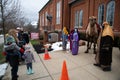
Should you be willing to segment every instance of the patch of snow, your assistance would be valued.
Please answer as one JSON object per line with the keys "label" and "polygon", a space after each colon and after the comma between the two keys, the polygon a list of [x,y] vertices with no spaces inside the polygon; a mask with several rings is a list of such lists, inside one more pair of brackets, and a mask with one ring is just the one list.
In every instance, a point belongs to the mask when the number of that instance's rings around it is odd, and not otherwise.
{"label": "patch of snow", "polygon": [[[53,51],[63,50],[62,49],[62,42],[56,42],[52,44]],[[67,44],[66,49],[69,49],[70,47],[70,43],[68,41]]]}
{"label": "patch of snow", "polygon": [[6,70],[8,65],[8,63],[3,63],[5,64],[1,64],[0,67],[0,77],[5,75]]}
{"label": "patch of snow", "polygon": [[0,33],[0,37],[3,37],[5,35],[1,34]]}

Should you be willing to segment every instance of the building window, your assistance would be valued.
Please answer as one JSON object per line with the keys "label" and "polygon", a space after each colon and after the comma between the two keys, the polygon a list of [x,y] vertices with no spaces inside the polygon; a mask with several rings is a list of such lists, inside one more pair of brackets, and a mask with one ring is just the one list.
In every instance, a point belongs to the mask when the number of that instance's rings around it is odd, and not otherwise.
{"label": "building window", "polygon": [[106,21],[111,25],[109,26],[113,26],[114,21],[114,17],[115,5],[115,1],[110,1],[107,6],[107,8]]}
{"label": "building window", "polygon": [[83,10],[81,10],[79,14],[79,27],[81,28],[83,25]]}
{"label": "building window", "polygon": [[41,15],[40,17],[40,23],[39,21],[41,27]]}
{"label": "building window", "polygon": [[81,11],[76,11],[75,14],[75,28],[81,28],[83,25],[83,10],[79,10]]}
{"label": "building window", "polygon": [[45,24],[47,27],[47,22],[48,24],[47,19],[48,12],[46,12],[45,15]]}
{"label": "building window", "polygon": [[60,19],[61,7],[61,2],[59,1],[56,6],[57,6],[56,11],[56,24],[60,24]]}
{"label": "building window", "polygon": [[98,9],[98,24],[101,25],[102,25],[104,18],[104,6],[105,5],[101,4]]}
{"label": "building window", "polygon": [[78,20],[79,22],[79,11],[76,11],[75,14],[75,28],[78,28],[79,24]]}
{"label": "building window", "polygon": [[42,26],[44,26],[44,13],[42,16]]}

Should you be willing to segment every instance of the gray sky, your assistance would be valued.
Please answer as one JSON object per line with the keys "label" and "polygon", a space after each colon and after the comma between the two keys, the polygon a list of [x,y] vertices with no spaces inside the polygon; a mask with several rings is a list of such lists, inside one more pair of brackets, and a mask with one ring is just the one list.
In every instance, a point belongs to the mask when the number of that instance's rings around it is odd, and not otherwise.
{"label": "gray sky", "polygon": [[21,2],[21,8],[23,12],[24,15],[25,13],[26,18],[27,18],[31,21],[37,21],[38,19],[38,13],[41,9],[49,0],[20,0]]}

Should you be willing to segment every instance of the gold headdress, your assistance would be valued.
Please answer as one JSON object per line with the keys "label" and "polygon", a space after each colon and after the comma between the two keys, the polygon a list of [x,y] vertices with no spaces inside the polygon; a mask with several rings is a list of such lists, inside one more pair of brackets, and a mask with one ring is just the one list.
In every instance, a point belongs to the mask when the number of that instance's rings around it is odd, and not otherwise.
{"label": "gold headdress", "polygon": [[68,35],[68,32],[65,26],[63,29],[64,34]]}
{"label": "gold headdress", "polygon": [[107,36],[108,35],[112,37],[114,41],[114,36],[113,31],[109,24],[107,23],[109,22],[104,22],[103,25],[104,25],[104,29],[102,33],[102,37]]}

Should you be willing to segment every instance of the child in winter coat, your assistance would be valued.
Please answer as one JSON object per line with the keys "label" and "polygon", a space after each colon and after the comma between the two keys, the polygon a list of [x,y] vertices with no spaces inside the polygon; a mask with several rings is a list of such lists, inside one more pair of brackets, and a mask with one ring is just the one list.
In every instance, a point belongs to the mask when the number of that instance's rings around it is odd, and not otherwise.
{"label": "child in winter coat", "polygon": [[27,69],[27,74],[30,75],[28,74],[33,74],[34,72],[32,68],[32,61],[36,62],[35,61],[33,54],[30,49],[30,46],[29,45],[25,45],[25,51],[23,56],[22,56],[25,60],[26,65]]}

